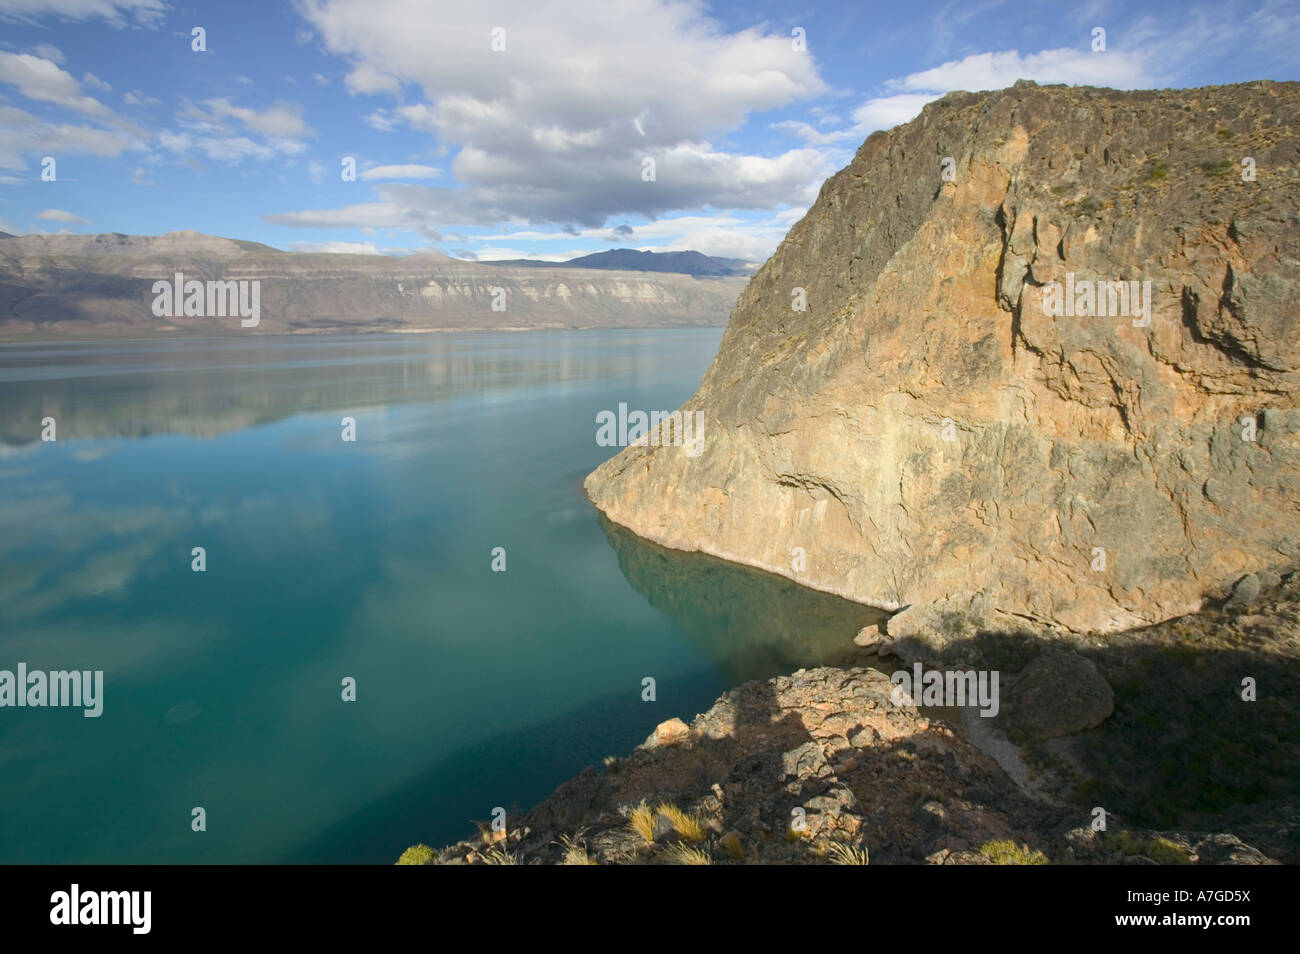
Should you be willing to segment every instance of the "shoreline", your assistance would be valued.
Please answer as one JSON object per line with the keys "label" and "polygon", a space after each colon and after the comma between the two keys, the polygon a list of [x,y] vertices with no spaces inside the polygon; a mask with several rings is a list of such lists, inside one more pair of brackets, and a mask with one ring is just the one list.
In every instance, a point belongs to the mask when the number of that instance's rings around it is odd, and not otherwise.
{"label": "shoreline", "polygon": [[726,326],[724,322],[719,324],[648,325],[589,325],[519,326],[448,328],[408,328],[352,330],[335,328],[329,329],[304,329],[248,333],[247,329],[232,330],[224,334],[215,334],[177,329],[178,334],[137,336],[106,335],[102,337],[66,338],[56,336],[29,338],[7,338],[0,335],[0,346],[17,345],[131,343],[183,341],[220,341],[237,340],[241,337],[263,339],[335,336],[342,338],[372,337],[391,335],[412,335],[469,333],[482,334],[486,333],[620,331],[654,331],[725,330]]}
{"label": "shoreline", "polygon": [[[1103,646],[1063,633],[1046,642],[1034,634],[991,633],[949,645],[935,667],[999,666],[1009,675],[1008,718],[978,719],[974,728],[955,718],[891,700],[889,676],[865,665],[894,666],[893,645],[885,639],[860,650],[852,665],[823,667],[738,685],[689,723],[669,718],[630,754],[586,768],[517,819],[439,850],[414,845],[400,863],[474,864],[485,863],[845,863],[845,857],[900,864],[1268,864],[1300,862],[1299,740],[1285,737],[1300,704],[1300,571],[1292,570],[1249,600],[1232,600],[1188,616],[1106,637]],[[1075,669],[1038,672],[1047,657],[1090,667],[1114,689],[1114,708],[1091,726],[1058,726],[1059,705],[1033,715],[1034,688],[1069,693],[1051,680],[1078,679]],[[1265,709],[1251,710],[1229,693],[1239,670],[1252,670],[1271,686]],[[1242,739],[1232,713],[1251,719],[1262,713],[1284,728],[1269,741]],[[1219,755],[1232,746],[1235,764],[1225,791]],[[1151,672],[1161,674],[1153,693],[1131,676]],[[809,822],[807,829],[788,829],[783,821],[790,810]],[[1165,755],[1160,765],[1149,758],[1157,739]],[[1208,693],[1222,695],[1217,708],[1205,702]],[[1095,829],[1100,808],[1105,829]]]}

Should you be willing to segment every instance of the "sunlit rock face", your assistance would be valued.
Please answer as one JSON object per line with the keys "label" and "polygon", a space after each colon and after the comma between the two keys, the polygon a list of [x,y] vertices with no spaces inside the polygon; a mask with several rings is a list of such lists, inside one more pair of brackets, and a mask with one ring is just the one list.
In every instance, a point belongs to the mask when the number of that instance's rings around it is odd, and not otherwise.
{"label": "sunlit rock face", "polygon": [[989,618],[1105,633],[1190,612],[1248,572],[1295,560],[1300,542],[1300,275],[1296,239],[1300,234],[1300,83],[1257,83],[1179,91],[1127,92],[1023,84],[995,93],[954,93],[930,105],[912,123],[870,136],[742,292],[715,360],[687,408],[706,412],[703,452],[688,457],[679,446],[630,446],[589,476],[586,490],[607,517],[658,543],[767,568],[816,587],[888,608],[938,602]]}

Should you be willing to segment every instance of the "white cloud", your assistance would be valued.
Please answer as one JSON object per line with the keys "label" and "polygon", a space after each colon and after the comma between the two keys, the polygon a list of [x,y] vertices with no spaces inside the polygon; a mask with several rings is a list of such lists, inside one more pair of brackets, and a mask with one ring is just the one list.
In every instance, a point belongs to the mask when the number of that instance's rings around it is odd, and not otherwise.
{"label": "white cloud", "polygon": [[55,46],[48,44],[40,44],[32,47],[32,52],[36,55],[45,59],[50,60],[60,65],[64,64],[66,61],[64,54]]}
{"label": "white cloud", "polygon": [[247,158],[264,160],[274,158],[277,154],[275,149],[242,136],[207,136],[186,132],[163,131],[158,134],[159,145],[171,152],[180,155],[199,153],[214,161],[237,162]]}
{"label": "white cloud", "polygon": [[1098,54],[1090,50],[1054,49],[1023,55],[1016,50],[975,54],[884,82],[885,94],[867,99],[852,112],[853,126],[822,132],[805,122],[789,121],[773,124],[815,146],[829,146],[846,141],[856,144],[873,131],[892,128],[915,118],[926,104],[954,90],[978,91],[1007,88],[1022,78],[1045,84],[1095,85],[1122,88],[1143,88],[1157,85],[1160,78],[1147,66],[1154,56],[1148,46],[1140,53],[1112,50]]}
{"label": "white cloud", "polygon": [[379,109],[365,117],[365,122],[374,129],[381,132],[389,132],[395,129],[398,121],[393,115],[386,110]]}
{"label": "white cloud", "polygon": [[474,261],[487,262],[522,259],[551,262],[563,262],[592,253],[592,249],[579,248],[557,253],[539,253],[506,247],[489,246],[475,249],[457,249],[458,257]]}
{"label": "white cloud", "polygon": [[[278,156],[299,155],[308,148],[304,138],[316,135],[304,121],[299,104],[281,101],[262,111],[236,105],[224,98],[208,99],[202,104],[187,103],[177,117],[181,130],[159,132],[157,141],[165,149],[177,154],[201,153],[211,160],[237,163],[245,159],[267,160]],[[255,133],[262,141],[253,138],[245,133]]]}
{"label": "white cloud", "polygon": [[46,209],[36,214],[36,218],[43,220],[71,224],[90,225],[91,221],[67,211],[58,209]]}
{"label": "white cloud", "polygon": [[919,114],[925,104],[940,97],[942,93],[933,92],[929,93],[903,93],[890,96],[872,98],[854,110],[853,117],[855,124],[851,131],[853,138],[859,141],[871,132],[880,129],[888,129],[909,121]]}
{"label": "white cloud", "polygon": [[83,74],[82,81],[86,86],[96,89],[102,92],[111,92],[112,87],[108,82],[104,81],[92,73],[88,72]]}
{"label": "white cloud", "polygon": [[488,226],[505,221],[557,222],[575,221],[590,228],[599,228],[610,214],[655,217],[669,210],[697,208],[771,209],[795,202],[810,203],[822,181],[833,169],[824,155],[813,149],[793,150],[773,158],[718,153],[704,144],[684,144],[656,157],[656,181],[642,182],[639,157],[589,167],[556,159],[537,170],[538,180],[551,184],[547,190],[516,182],[513,165],[502,157],[465,148],[452,164],[458,181],[479,183],[476,188],[441,188],[389,181],[374,187],[379,200],[339,209],[280,213],[263,217],[268,223],[287,226],[349,228],[365,227],[442,228],[451,225]]}
{"label": "white cloud", "polygon": [[975,54],[891,81],[885,85],[900,92],[968,90],[973,91],[1003,89],[1023,78],[1046,84],[1094,85],[1121,88],[1138,88],[1153,85],[1155,78],[1148,70],[1144,54],[1114,49],[1102,53],[1066,48],[1023,55],[1014,50]]}
{"label": "white cloud", "polygon": [[359,173],[358,178],[362,180],[397,179],[423,179],[434,178],[440,175],[442,170],[432,166],[413,164],[405,165],[384,165],[371,168]]}
{"label": "white cloud", "polygon": [[204,101],[214,117],[229,117],[237,120],[251,131],[270,137],[295,140],[315,136],[314,131],[304,122],[301,105],[281,100],[262,112],[250,108],[236,106],[226,99],[218,98]]}
{"label": "white cloud", "polygon": [[834,130],[823,132],[806,122],[791,120],[786,120],[770,124],[772,128],[782,130],[804,140],[809,146],[824,146],[840,142],[854,135],[853,130],[849,129]]}
{"label": "white cloud", "polygon": [[107,118],[113,114],[105,105],[91,97],[82,94],[80,85],[72,75],[62,69],[54,61],[29,54],[14,54],[0,51],[0,82],[16,85],[23,96],[29,99],[48,102],[97,118]]}
{"label": "white cloud", "polygon": [[24,170],[28,168],[25,156],[88,154],[105,157],[115,157],[126,151],[145,149],[144,143],[139,137],[122,131],[102,129],[91,126],[49,123],[15,107],[0,105],[0,168]]}
{"label": "white cloud", "polygon": [[149,26],[156,25],[161,19],[166,8],[162,0],[0,0],[0,20],[35,22],[42,17],[56,17],[64,19],[81,20],[96,18],[108,20],[111,25],[118,27],[126,25],[128,15],[141,25]]}
{"label": "white cloud", "polygon": [[[334,220],[381,226],[430,227],[514,220],[569,221],[595,226],[615,214],[656,214],[709,204],[767,208],[804,200],[828,171],[815,151],[797,150],[776,156],[732,154],[712,146],[711,137],[739,127],[751,113],[783,106],[826,90],[810,55],[793,50],[787,32],[753,28],[730,33],[693,0],[628,0],[604,5],[575,0],[538,4],[485,0],[472,4],[423,0],[298,0],[297,8],[317,32],[324,49],[349,61],[346,87],[355,95],[392,97],[392,106],[372,112],[366,122],[383,131],[401,123],[434,136],[440,147],[460,147],[451,169],[462,189],[385,188],[377,202],[334,211],[318,210],[270,217],[281,225]],[[659,167],[655,183],[641,180],[641,160],[653,156]],[[506,28],[506,52],[491,50],[492,28]]]}
{"label": "white cloud", "polygon": [[362,64],[353,69],[345,78],[345,84],[349,92],[356,94],[374,94],[382,92],[396,93],[400,92],[400,84],[397,79],[390,75],[366,64]]}
{"label": "white cloud", "polygon": [[296,252],[338,254],[385,255],[374,243],[363,242],[329,241],[316,243],[308,242],[299,242],[291,243],[291,249]]}

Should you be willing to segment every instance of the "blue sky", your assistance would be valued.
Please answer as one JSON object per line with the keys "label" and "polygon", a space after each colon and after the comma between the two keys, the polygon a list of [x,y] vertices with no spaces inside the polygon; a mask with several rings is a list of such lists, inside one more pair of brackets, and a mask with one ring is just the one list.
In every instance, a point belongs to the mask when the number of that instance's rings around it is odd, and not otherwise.
{"label": "blue sky", "polygon": [[[997,89],[1020,79],[1136,88],[1300,79],[1300,0],[1188,2],[938,2],[712,3],[671,0],[306,0],[179,3],[168,0],[0,0],[0,231],[158,234],[180,228],[257,241],[285,249],[405,253],[431,250],[466,258],[540,257],[558,260],[607,248],[685,249],[762,261],[812,201],[824,177],[844,165],[867,134],[913,118],[925,102],[953,89]],[[45,156],[55,158],[55,181],[40,177]],[[192,50],[195,27],[204,29],[206,52]],[[346,157],[356,161],[355,182],[341,176]],[[1097,27],[1105,29],[1105,50],[1092,49]],[[653,182],[643,176],[646,158],[655,160]]]}

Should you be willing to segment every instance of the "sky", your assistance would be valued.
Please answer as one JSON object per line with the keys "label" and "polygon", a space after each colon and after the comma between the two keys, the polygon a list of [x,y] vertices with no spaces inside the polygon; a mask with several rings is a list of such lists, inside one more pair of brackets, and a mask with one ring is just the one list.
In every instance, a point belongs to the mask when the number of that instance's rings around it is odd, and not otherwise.
{"label": "sky", "polygon": [[812,2],[665,0],[331,0],[0,0],[0,232],[157,234],[188,229],[300,251],[402,254],[431,251],[477,260],[525,257],[558,260],[608,249],[685,250],[762,262],[869,133],[907,121],[948,90],[1002,89],[1019,79],[1128,88],[1189,87],[1263,79],[1300,80],[1300,0],[1153,0],[1139,3],[988,0]]}

